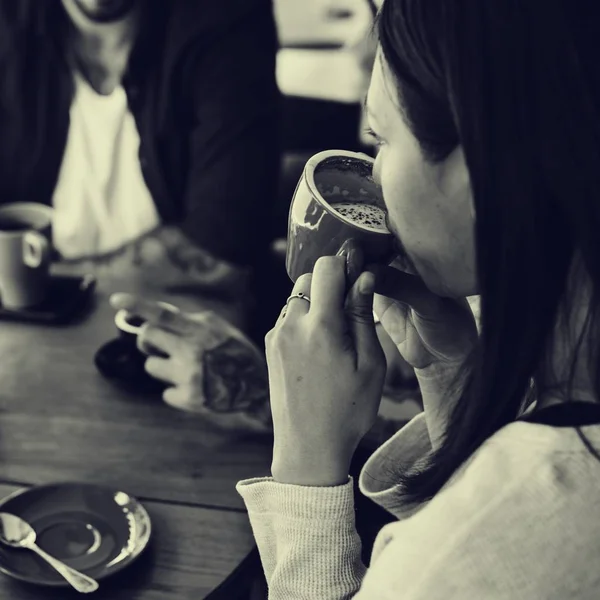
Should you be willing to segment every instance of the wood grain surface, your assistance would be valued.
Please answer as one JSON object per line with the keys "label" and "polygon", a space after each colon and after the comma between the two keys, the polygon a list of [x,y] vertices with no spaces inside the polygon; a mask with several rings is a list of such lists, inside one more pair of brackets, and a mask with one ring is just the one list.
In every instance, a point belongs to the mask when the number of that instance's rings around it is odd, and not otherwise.
{"label": "wood grain surface", "polygon": [[[72,480],[110,485],[136,496],[147,506],[156,528],[151,550],[134,566],[93,597],[134,600],[202,599],[224,579],[252,549],[253,541],[243,503],[234,486],[239,479],[269,474],[273,440],[229,437],[205,424],[200,417],[167,406],[159,398],[124,392],[99,374],[93,362],[96,349],[117,334],[108,300],[111,292],[127,289],[121,282],[100,282],[91,313],[79,323],[58,327],[2,322],[0,328],[0,485],[0,493],[5,496],[17,486]],[[0,580],[0,600],[44,598],[69,599],[68,592],[25,587],[2,576]],[[194,311],[201,307],[187,298],[162,295],[162,299]],[[227,317],[227,308],[214,301],[210,307]]]}
{"label": "wood grain surface", "polygon": [[[230,437],[205,424],[200,417],[166,406],[159,396],[142,396],[123,391],[101,375],[94,365],[94,354],[103,343],[116,336],[112,310],[108,303],[109,287],[97,291],[95,309],[82,323],[63,327],[52,327],[15,323],[0,323],[0,481],[34,484],[63,480],[76,480],[125,487],[132,494],[140,497],[230,508],[243,508],[243,503],[233,487],[239,479],[269,474],[272,439]],[[180,305],[176,297],[162,297]]]}
{"label": "wood grain surface", "polygon": [[[149,546],[134,564],[111,577],[101,581],[99,590],[91,596],[97,600],[187,600],[203,599],[232,572],[253,547],[252,533],[246,515],[235,511],[218,511],[191,506],[179,506],[146,500],[145,505],[153,523],[153,535]],[[44,588],[15,581],[0,572],[0,600],[67,600],[82,597],[68,588]],[[15,491],[17,487],[0,484],[0,495],[3,497]]]}

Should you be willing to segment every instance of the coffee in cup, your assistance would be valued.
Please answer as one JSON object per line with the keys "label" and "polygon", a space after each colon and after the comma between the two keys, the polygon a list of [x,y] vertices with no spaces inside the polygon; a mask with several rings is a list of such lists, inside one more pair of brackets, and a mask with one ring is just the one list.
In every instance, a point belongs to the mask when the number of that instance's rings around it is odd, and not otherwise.
{"label": "coffee in cup", "polygon": [[52,208],[41,204],[20,202],[0,206],[0,301],[3,307],[10,310],[16,310],[34,307],[43,303],[46,298],[49,287],[51,250],[50,241],[51,234]]}
{"label": "coffee in cup", "polygon": [[339,150],[319,152],[308,161],[295,191],[289,214],[286,268],[289,276],[294,282],[303,274],[312,272],[316,262],[321,256],[336,255],[345,243],[351,240],[363,250],[365,264],[389,264],[397,252],[393,236],[387,226],[387,213],[380,188],[374,180],[372,172],[374,160],[366,154]]}
{"label": "coffee in cup", "polygon": [[378,206],[357,202],[348,202],[344,201],[331,204],[331,208],[342,217],[350,221],[355,225],[359,227],[387,233],[389,232],[386,222],[386,212]]}

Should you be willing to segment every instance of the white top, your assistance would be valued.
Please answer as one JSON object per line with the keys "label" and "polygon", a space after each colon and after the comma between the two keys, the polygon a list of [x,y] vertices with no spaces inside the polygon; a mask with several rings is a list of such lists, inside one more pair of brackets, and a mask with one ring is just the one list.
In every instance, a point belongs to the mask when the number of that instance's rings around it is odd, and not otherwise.
{"label": "white top", "polygon": [[363,71],[355,55],[347,49],[323,50],[284,48],[277,53],[276,75],[279,88],[283,94],[352,104],[362,102],[368,84]]}
{"label": "white top", "polygon": [[[574,428],[519,422],[510,424],[491,437],[433,500],[422,506],[406,506],[397,474],[417,465],[432,450],[423,413],[409,423],[373,455],[363,469],[359,482],[361,491],[399,519],[383,528],[377,538],[368,570],[361,561],[361,542],[356,532],[352,481],[337,487],[306,487],[275,483],[270,477],[241,481],[237,488],[246,504],[269,587],[269,600],[496,600],[597,600],[600,596],[600,462],[585,448]],[[600,425],[581,427],[594,447],[600,448]]]}
{"label": "white top", "polygon": [[53,200],[54,209],[53,232],[54,245],[64,258],[76,258],[96,256],[115,250],[158,226],[161,221],[142,174],[138,155],[140,139],[135,120],[129,109],[125,90],[120,86],[107,96],[99,95],[79,73],[74,71],[75,93],[70,109],[70,125],[66,147]]}
{"label": "white top", "polygon": [[[280,43],[282,47],[315,43],[324,43],[343,44],[367,33],[372,21],[372,16],[367,1],[361,0],[275,0],[274,9]],[[337,18],[333,15],[338,11],[348,12],[347,18]]]}

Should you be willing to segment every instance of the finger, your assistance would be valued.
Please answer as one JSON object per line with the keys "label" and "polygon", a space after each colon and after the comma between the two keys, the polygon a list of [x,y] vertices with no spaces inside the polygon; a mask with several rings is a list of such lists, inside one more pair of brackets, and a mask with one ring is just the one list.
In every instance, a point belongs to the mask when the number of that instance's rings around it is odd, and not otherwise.
{"label": "finger", "polygon": [[374,355],[376,348],[381,348],[377,334],[373,316],[373,308],[375,277],[372,272],[363,272],[349,293],[346,308],[346,313],[354,341],[359,364],[362,358],[370,358]]}
{"label": "finger", "polygon": [[141,298],[141,297],[129,294],[118,293],[111,296],[110,301],[112,307],[118,310],[123,309],[134,315],[138,316],[153,324],[169,330],[182,333],[186,331],[189,325],[189,321],[185,313],[182,312],[176,307],[167,303]]}
{"label": "finger", "polygon": [[157,379],[174,385],[177,383],[176,372],[174,368],[173,362],[169,359],[162,358],[154,356],[150,356],[145,363],[145,369],[148,374]]}
{"label": "finger", "polygon": [[158,351],[166,356],[170,356],[176,353],[180,344],[180,337],[175,334],[152,325],[148,322],[143,324],[137,337],[137,346],[144,354],[156,354]]}
{"label": "finger", "polygon": [[410,308],[408,304],[404,303],[376,293],[374,295],[374,301],[373,308],[374,312],[382,323],[384,321],[386,313],[390,308],[394,307],[398,310],[402,311],[402,314],[406,317]]}
{"label": "finger", "polygon": [[287,320],[291,318],[303,316],[308,313],[312,303],[304,299],[294,296],[301,293],[311,300],[312,274],[304,274],[298,278],[282,312]]}
{"label": "finger", "polygon": [[344,242],[337,254],[337,256],[344,256],[346,260],[345,270],[346,282],[346,289],[350,290],[354,285],[363,271],[364,263],[364,252],[358,243],[353,239],[349,239]]}
{"label": "finger", "polygon": [[185,410],[189,412],[197,412],[201,413],[207,411],[204,408],[200,399],[194,402],[192,393],[188,386],[182,385],[168,388],[163,393],[163,399],[168,405],[181,410]]}
{"label": "finger", "polygon": [[402,310],[399,305],[390,308],[386,315],[388,317],[386,323],[387,327],[384,325],[383,329],[389,338],[401,353],[403,346],[411,340],[410,336],[415,333],[414,326],[410,318],[406,317],[406,313],[410,311],[410,307],[406,307],[406,312]]}
{"label": "finger", "polygon": [[375,294],[374,301],[374,309],[380,320],[381,325],[389,337],[398,345],[406,339],[406,332],[407,322],[409,321],[410,307],[406,304]]}
{"label": "finger", "polygon": [[346,292],[346,277],[345,273],[346,263],[346,258],[343,256],[327,256],[319,258],[315,266],[311,286],[311,313],[317,317],[321,317],[329,320],[333,317],[339,317],[344,307]]}
{"label": "finger", "polygon": [[[393,334],[394,322],[393,312],[404,314],[403,323],[407,324],[410,331],[416,323],[421,327],[427,326],[430,332],[446,330],[449,325],[456,327],[459,335],[477,336],[477,327],[470,309],[468,301],[464,298],[441,297],[431,292],[419,278],[388,267],[377,267],[379,278],[377,290],[386,293],[388,305],[379,298],[375,298],[375,309],[381,320],[383,326],[391,337],[403,338],[410,334],[406,332]],[[410,306],[409,314],[401,305]]]}
{"label": "finger", "polygon": [[360,275],[355,284],[349,292],[346,301],[346,312],[352,323],[365,323],[370,325],[374,325],[374,292],[375,278],[373,273],[366,271]]}
{"label": "finger", "polygon": [[181,391],[179,387],[168,387],[163,393],[163,399],[167,405],[173,406],[177,408],[182,408],[182,404],[183,398]]}
{"label": "finger", "polygon": [[280,323],[285,317],[286,316],[288,307],[287,304],[283,306],[277,319],[275,325],[276,328]]}

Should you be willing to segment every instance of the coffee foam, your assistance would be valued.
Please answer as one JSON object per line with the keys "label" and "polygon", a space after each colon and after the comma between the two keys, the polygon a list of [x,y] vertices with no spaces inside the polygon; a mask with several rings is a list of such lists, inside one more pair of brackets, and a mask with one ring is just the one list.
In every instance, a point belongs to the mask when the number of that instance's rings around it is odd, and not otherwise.
{"label": "coffee foam", "polygon": [[337,213],[361,227],[382,232],[389,232],[386,223],[386,214],[383,209],[375,205],[358,202],[339,202],[330,205]]}

